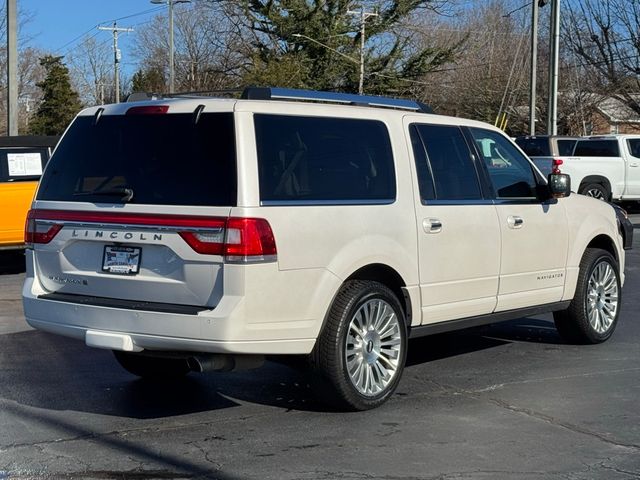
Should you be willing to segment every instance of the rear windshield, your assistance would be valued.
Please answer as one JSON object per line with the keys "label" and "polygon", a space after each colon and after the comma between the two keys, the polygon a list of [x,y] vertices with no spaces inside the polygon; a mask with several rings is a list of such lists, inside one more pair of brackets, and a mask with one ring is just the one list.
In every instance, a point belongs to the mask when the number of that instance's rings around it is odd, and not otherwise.
{"label": "rear windshield", "polygon": [[549,139],[545,137],[537,138],[527,138],[521,137],[516,139],[517,145],[529,156],[552,156],[550,149],[549,143]]}
{"label": "rear windshield", "polygon": [[559,156],[569,156],[573,155],[574,148],[578,140],[563,139],[565,140],[557,140],[558,152]]}
{"label": "rear windshield", "polygon": [[78,117],[60,142],[42,178],[37,200],[116,203],[209,206],[234,206],[236,202],[236,177],[233,117],[231,113],[201,114],[196,124],[194,114],[134,115],[103,115],[98,121],[92,116]]}
{"label": "rear windshield", "polygon": [[578,142],[577,143],[573,155],[587,157],[616,157],[620,156],[617,140],[583,140]]}
{"label": "rear windshield", "polygon": [[45,147],[40,148],[0,148],[0,182],[37,181],[42,174],[44,166],[49,158],[49,150]]}

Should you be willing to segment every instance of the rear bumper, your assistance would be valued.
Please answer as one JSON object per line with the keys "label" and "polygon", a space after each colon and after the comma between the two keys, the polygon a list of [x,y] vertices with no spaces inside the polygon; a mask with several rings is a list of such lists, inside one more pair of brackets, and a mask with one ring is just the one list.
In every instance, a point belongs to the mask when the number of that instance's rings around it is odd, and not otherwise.
{"label": "rear bumper", "polygon": [[[307,354],[312,351],[326,311],[335,291],[340,285],[339,279],[326,271],[296,271],[278,277],[279,282],[273,282],[273,264],[252,269],[252,275],[246,275],[244,281],[244,295],[225,294],[214,309],[188,313],[154,311],[74,302],[72,298],[56,298],[43,289],[34,273],[32,250],[27,250],[27,271],[23,292],[24,317],[33,328],[82,340],[91,346],[136,351],[143,349],[150,350],[269,355],[284,354]],[[102,346],[87,340],[87,332],[109,334],[128,339],[123,344],[132,347]],[[299,290],[302,283],[310,286],[307,292]],[[275,305],[271,312],[268,306]]]}

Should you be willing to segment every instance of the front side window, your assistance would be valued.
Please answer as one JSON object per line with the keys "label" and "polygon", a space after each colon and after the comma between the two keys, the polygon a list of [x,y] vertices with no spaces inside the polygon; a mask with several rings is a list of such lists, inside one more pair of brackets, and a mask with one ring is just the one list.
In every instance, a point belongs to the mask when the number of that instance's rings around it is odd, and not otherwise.
{"label": "front side window", "polygon": [[477,128],[470,129],[478,150],[486,166],[497,197],[501,199],[531,199],[536,198],[537,181],[529,160],[521,154],[510,141],[498,132]]}
{"label": "front side window", "polygon": [[631,139],[627,140],[630,153],[633,157],[640,158],[640,138],[636,139]]}
{"label": "front side window", "polygon": [[258,158],[261,201],[281,201],[298,203],[389,202],[395,200],[396,190],[394,163],[388,131],[383,122],[372,120],[256,114],[254,118]]}
{"label": "front side window", "polygon": [[[417,132],[422,143],[424,151],[416,155],[417,169],[422,199],[427,200],[434,197],[438,200],[467,200],[482,199],[482,194],[475,166],[465,138],[460,128],[452,126],[416,124],[412,126]],[[417,141],[412,138],[415,153]],[[434,182],[431,187],[430,181]]]}

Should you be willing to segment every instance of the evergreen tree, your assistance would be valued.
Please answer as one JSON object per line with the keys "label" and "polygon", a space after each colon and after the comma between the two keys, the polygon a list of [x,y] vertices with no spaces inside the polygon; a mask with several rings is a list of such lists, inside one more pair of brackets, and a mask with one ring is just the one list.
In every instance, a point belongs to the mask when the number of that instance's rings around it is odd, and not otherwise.
{"label": "evergreen tree", "polygon": [[[358,91],[360,47],[360,16],[349,12],[357,4],[342,0],[243,0],[244,15],[249,21],[248,25],[255,34],[254,43],[255,53],[252,66],[245,77],[247,83],[354,92]],[[376,11],[378,16],[369,18],[366,23],[365,71],[365,93],[383,94],[407,91],[412,85],[411,80],[418,80],[427,72],[454,60],[464,40],[446,48],[421,48],[405,35],[401,23],[420,13],[433,8],[433,0],[395,0],[391,2],[363,2],[368,11]]]}
{"label": "evergreen tree", "polygon": [[132,77],[132,88],[131,86],[132,93],[140,92],[155,93],[160,93],[165,91],[166,89],[165,81],[163,73],[159,68],[152,67],[152,68],[138,70]]}
{"label": "evergreen tree", "polygon": [[82,107],[78,94],[71,87],[68,68],[64,64],[61,56],[48,55],[40,59],[40,65],[44,67],[46,74],[44,81],[35,84],[43,91],[43,98],[29,126],[31,134],[50,135],[58,135],[62,134],[70,122]]}

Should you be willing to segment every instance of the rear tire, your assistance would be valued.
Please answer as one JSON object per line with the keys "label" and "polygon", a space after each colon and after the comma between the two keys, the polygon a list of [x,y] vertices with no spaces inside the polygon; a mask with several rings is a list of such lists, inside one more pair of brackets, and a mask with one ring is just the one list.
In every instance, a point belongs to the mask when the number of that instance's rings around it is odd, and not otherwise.
{"label": "rear tire", "polygon": [[554,319],[557,330],[563,339],[570,343],[579,344],[595,344],[603,342],[610,338],[617,324],[621,302],[621,291],[618,265],[614,257],[608,252],[601,249],[589,248],[585,252],[580,264],[580,270],[575,295],[568,309],[558,312],[554,312]]}
{"label": "rear tire", "polygon": [[326,324],[316,344],[311,360],[320,380],[316,385],[318,392],[323,399],[341,409],[352,410],[366,410],[380,406],[392,395],[398,384],[405,364],[407,345],[407,330],[404,311],[396,295],[386,286],[377,282],[354,280],[345,283],[337,295],[328,314]]}
{"label": "rear tire", "polygon": [[611,194],[607,188],[601,184],[595,183],[591,183],[585,185],[580,188],[580,194],[608,202],[610,199]]}
{"label": "rear tire", "polygon": [[130,373],[139,377],[147,379],[159,380],[164,379],[168,380],[182,377],[189,373],[191,369],[189,367],[186,359],[178,358],[173,358],[157,357],[128,352],[114,350],[113,352],[116,359],[121,366]]}

